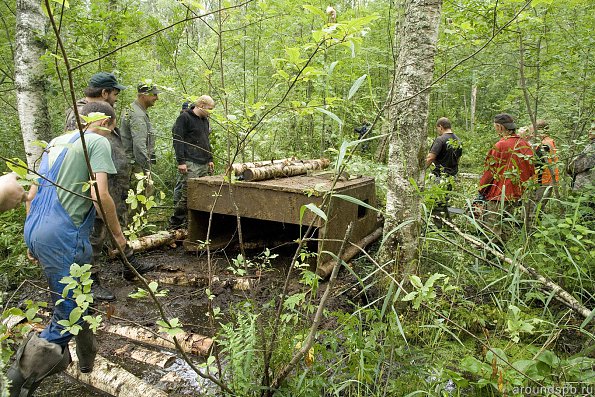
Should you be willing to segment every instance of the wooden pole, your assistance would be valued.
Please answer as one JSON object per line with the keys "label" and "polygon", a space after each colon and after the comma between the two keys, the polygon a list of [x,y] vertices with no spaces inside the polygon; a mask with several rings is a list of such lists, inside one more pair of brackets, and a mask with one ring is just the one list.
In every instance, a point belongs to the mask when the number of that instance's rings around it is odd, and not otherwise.
{"label": "wooden pole", "polygon": [[[341,259],[346,262],[350,260],[358,254],[364,248],[375,241],[382,236],[383,227],[379,227],[373,232],[358,242],[354,245],[350,245],[344,252]],[[323,279],[327,279],[330,275],[336,263],[335,259],[322,264],[318,267],[316,271],[317,275]]]}

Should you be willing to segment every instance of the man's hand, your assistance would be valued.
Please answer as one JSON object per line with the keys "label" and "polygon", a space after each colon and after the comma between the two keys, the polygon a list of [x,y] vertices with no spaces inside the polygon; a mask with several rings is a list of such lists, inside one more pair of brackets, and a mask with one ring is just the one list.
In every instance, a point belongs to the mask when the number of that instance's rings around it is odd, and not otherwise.
{"label": "man's hand", "polygon": [[213,162],[209,162],[208,165],[208,173],[209,175],[213,175],[214,171],[214,164]]}
{"label": "man's hand", "polygon": [[178,172],[182,174],[186,174],[188,172],[186,164],[179,164],[178,167]]}
{"label": "man's hand", "polygon": [[19,206],[19,205],[27,200],[27,193],[21,185],[17,181],[16,174],[10,173],[0,177],[0,212],[2,212],[13,209]]}
{"label": "man's hand", "polygon": [[39,262],[33,255],[29,249],[27,249],[27,257],[31,262],[35,264],[39,263]]}
{"label": "man's hand", "polygon": [[121,249],[124,250],[125,250],[127,246],[127,242],[126,239],[123,234],[118,235],[120,236],[116,235],[115,238],[116,242]]}

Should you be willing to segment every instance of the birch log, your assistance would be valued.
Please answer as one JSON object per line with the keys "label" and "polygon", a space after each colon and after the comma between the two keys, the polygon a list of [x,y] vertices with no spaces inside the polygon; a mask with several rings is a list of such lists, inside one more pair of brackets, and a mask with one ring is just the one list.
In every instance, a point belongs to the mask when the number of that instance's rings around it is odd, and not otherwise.
{"label": "birch log", "polygon": [[512,259],[505,256],[501,253],[493,249],[475,238],[464,233],[456,226],[445,219],[441,218],[441,221],[452,229],[466,241],[477,248],[485,249],[493,255],[511,266],[515,266],[522,272],[539,282],[542,288],[554,294],[554,295],[559,301],[586,318],[590,317],[593,312],[584,306],[568,292],[555,283],[540,274],[533,268],[524,266],[522,263],[517,262]]}
{"label": "birch log", "polygon": [[160,351],[149,350],[139,346],[135,346],[128,344],[114,351],[114,354],[129,357],[137,361],[150,365],[158,366],[163,369],[172,365],[177,357],[169,353],[160,352]]}
{"label": "birch log", "polygon": [[67,369],[66,372],[75,379],[113,396],[120,397],[136,397],[140,396],[161,397],[167,397],[167,393],[154,387],[112,362],[99,355],[96,356],[94,368],[92,372],[88,373],[81,373],[78,367],[78,360],[74,343],[68,344],[73,362]]}
{"label": "birch log", "polygon": [[242,163],[236,163],[232,164],[230,168],[234,173],[237,176],[241,175],[244,171],[250,168],[256,168],[266,166],[282,164],[289,164],[297,159],[294,157],[291,158],[281,159],[266,161],[262,161]]}
{"label": "birch log", "polygon": [[[166,231],[160,231],[154,234],[142,237],[136,240],[131,240],[127,243],[134,251],[135,253],[147,251],[161,246],[170,244],[176,241],[180,241],[186,239],[187,235],[187,229],[176,229],[178,230]],[[110,258],[116,257],[118,254],[118,250],[111,250],[109,253]]]}
{"label": "birch log", "polygon": [[[163,333],[156,334],[142,328],[115,324],[107,325],[102,330],[106,332],[119,335],[123,337],[151,345],[164,347],[170,349],[176,349],[173,339],[170,335]],[[213,342],[212,338],[192,333],[182,332],[176,336],[182,348],[185,352],[204,356],[208,355]]]}
{"label": "birch log", "polygon": [[330,164],[330,160],[322,158],[324,159],[304,160],[294,162],[289,165],[281,164],[246,169],[242,174],[245,181],[257,181],[271,179],[281,177],[287,177],[306,174],[309,171],[327,168]]}
{"label": "birch log", "polygon": [[[354,245],[350,245],[344,252],[341,259],[346,262],[350,260],[358,254],[364,248],[375,241],[382,236],[383,229],[380,227],[370,234],[358,242]],[[336,263],[336,260],[331,260],[320,265],[316,270],[317,275],[324,279],[329,277]]]}

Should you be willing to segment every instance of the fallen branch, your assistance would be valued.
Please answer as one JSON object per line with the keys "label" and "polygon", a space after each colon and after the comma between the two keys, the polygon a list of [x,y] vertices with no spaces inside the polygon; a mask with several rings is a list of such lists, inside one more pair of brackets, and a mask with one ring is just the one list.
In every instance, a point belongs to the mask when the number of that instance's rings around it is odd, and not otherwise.
{"label": "fallen branch", "polygon": [[[135,253],[147,251],[161,246],[170,244],[176,241],[186,240],[187,234],[187,229],[176,229],[178,230],[166,231],[160,231],[154,234],[142,237],[136,240],[131,240],[127,243],[134,251]],[[118,250],[113,250],[109,252],[109,258],[115,258],[118,254]]]}
{"label": "fallen branch", "polygon": [[[156,346],[159,346],[171,349],[176,349],[175,344],[172,337],[165,333],[161,333],[157,334],[142,328],[113,324],[102,328],[103,331],[107,332],[140,342]],[[183,351],[185,352],[203,356],[208,355],[213,343],[212,339],[208,337],[192,333],[182,332],[176,336]]]}
{"label": "fallen branch", "polygon": [[167,397],[167,393],[154,387],[112,362],[99,355],[96,356],[93,372],[87,373],[81,373],[78,367],[78,360],[74,343],[70,343],[69,347],[73,362],[67,369],[66,372],[75,379],[113,396],[120,397],[136,397],[140,396],[161,397]]}
{"label": "fallen branch", "polygon": [[[367,246],[375,241],[382,236],[383,229],[380,227],[370,234],[358,242],[354,244],[349,246],[345,251],[341,258],[344,262],[348,262],[350,260],[358,254]],[[320,265],[316,270],[316,274],[323,279],[328,278],[336,264],[336,260],[331,260]]]}
{"label": "fallen branch", "polygon": [[160,351],[149,350],[139,346],[135,346],[128,344],[114,351],[115,354],[125,356],[146,364],[157,366],[164,369],[172,365],[176,361],[176,356],[169,353],[160,352]]}
{"label": "fallen branch", "polygon": [[534,269],[530,267],[527,267],[520,263],[515,261],[482,242],[467,234],[462,232],[457,226],[442,218],[440,218],[443,223],[452,229],[466,241],[478,248],[487,250],[493,255],[508,264],[516,267],[522,272],[530,276],[535,280],[540,283],[542,288],[554,294],[559,301],[585,318],[589,318],[592,312],[561,287],[552,281],[541,275]]}

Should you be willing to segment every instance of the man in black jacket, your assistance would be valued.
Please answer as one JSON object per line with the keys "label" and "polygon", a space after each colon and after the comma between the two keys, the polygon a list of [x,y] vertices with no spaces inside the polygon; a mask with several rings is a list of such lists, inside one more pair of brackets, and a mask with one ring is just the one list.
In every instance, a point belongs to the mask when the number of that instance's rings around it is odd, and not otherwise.
{"label": "man in black jacket", "polygon": [[209,95],[202,95],[195,103],[193,107],[179,115],[172,129],[173,135],[173,142],[179,174],[175,190],[181,189],[181,197],[175,204],[175,210],[169,221],[169,227],[173,229],[186,227],[187,219],[187,182],[188,178],[202,177],[213,173],[214,165],[212,151],[209,139],[210,131],[209,116],[215,106],[214,100]]}

